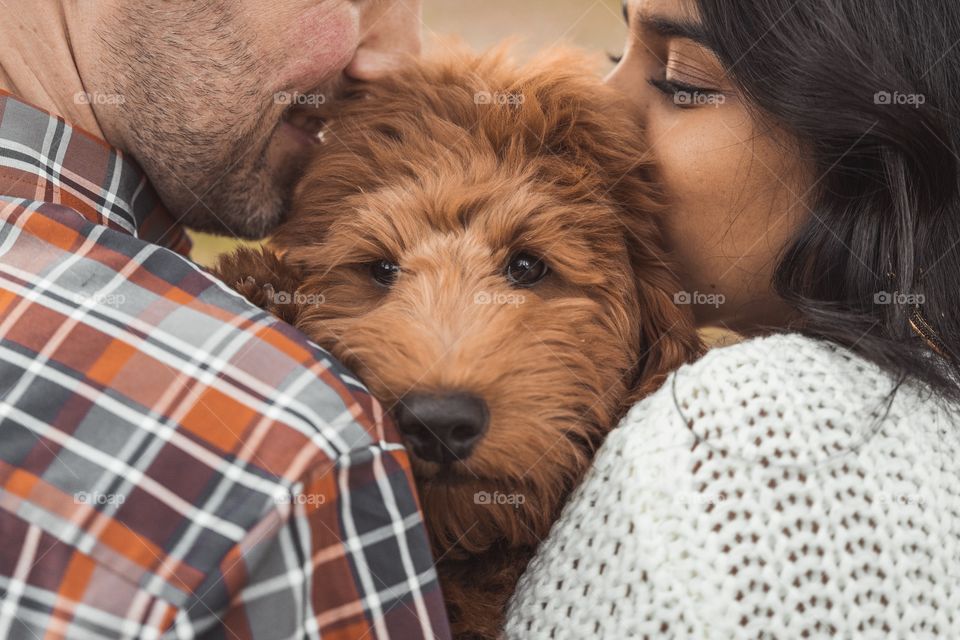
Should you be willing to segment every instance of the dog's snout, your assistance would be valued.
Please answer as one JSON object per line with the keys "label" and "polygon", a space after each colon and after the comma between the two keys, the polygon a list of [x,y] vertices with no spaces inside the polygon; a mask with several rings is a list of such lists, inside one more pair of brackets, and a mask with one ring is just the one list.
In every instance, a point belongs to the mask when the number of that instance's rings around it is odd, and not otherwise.
{"label": "dog's snout", "polygon": [[395,409],[397,424],[418,457],[432,462],[447,463],[467,458],[488,429],[489,415],[486,403],[480,398],[471,394],[458,392],[442,394],[410,393],[403,397]]}

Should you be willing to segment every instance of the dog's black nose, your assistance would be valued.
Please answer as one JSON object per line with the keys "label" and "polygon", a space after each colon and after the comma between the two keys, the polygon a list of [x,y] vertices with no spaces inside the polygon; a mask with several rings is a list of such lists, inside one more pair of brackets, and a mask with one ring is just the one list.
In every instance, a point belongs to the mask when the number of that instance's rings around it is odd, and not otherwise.
{"label": "dog's black nose", "polygon": [[482,399],[468,393],[456,392],[443,394],[409,393],[402,398],[394,411],[399,428],[418,457],[431,462],[446,463],[467,458],[487,430],[489,418],[487,406]]}

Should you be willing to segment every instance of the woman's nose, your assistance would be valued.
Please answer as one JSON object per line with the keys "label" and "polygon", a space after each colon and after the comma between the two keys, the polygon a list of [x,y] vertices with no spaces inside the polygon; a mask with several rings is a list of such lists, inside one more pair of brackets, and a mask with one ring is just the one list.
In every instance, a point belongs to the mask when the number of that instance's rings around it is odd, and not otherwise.
{"label": "woman's nose", "polygon": [[360,42],[353,58],[345,71],[348,76],[356,80],[369,81],[375,80],[394,71],[411,57],[419,54],[421,47],[421,0],[380,0],[379,2],[368,3],[369,7],[361,17],[360,32]]}
{"label": "woman's nose", "polygon": [[631,65],[622,60],[605,78],[604,82],[609,86],[615,89],[631,100],[636,107],[638,116],[645,122],[647,109],[651,95],[653,89],[642,73],[637,73],[635,65]]}

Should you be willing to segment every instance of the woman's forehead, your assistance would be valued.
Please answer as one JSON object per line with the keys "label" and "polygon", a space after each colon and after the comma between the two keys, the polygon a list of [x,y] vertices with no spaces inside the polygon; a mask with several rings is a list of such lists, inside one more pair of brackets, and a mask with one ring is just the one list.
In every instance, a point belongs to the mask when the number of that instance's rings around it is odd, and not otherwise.
{"label": "woman's forehead", "polygon": [[658,18],[681,19],[688,21],[697,19],[699,14],[696,0],[623,0],[624,11],[631,21],[635,19]]}

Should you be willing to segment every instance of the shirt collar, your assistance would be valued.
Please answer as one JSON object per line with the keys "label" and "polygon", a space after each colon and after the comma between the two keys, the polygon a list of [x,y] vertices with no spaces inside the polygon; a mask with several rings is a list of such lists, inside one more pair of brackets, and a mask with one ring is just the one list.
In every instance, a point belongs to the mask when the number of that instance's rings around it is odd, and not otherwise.
{"label": "shirt collar", "polygon": [[130,158],[95,135],[67,124],[64,119],[27,103],[0,89],[0,196],[48,202],[69,207],[96,224],[101,224],[188,256],[191,244],[184,230],[164,207],[157,194],[138,165]]}

